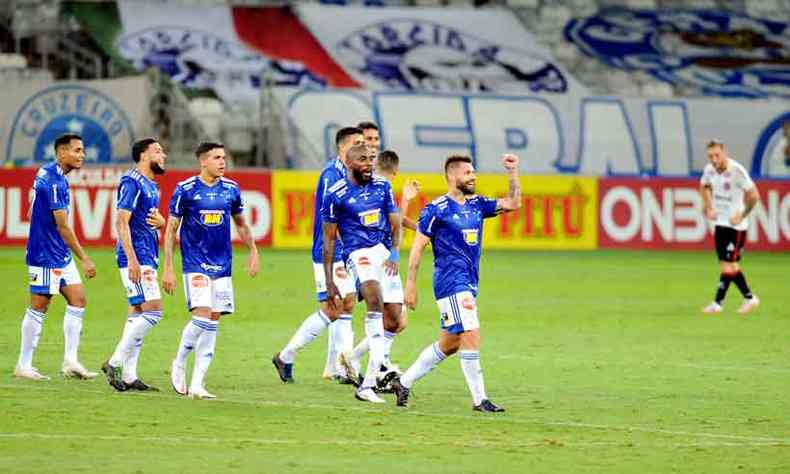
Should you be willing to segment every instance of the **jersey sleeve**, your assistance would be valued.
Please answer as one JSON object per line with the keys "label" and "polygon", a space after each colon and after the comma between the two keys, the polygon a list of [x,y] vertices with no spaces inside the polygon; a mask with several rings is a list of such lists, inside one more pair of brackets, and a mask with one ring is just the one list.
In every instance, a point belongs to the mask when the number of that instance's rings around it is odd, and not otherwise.
{"label": "jersey sleeve", "polygon": [[735,179],[736,185],[744,191],[748,191],[755,187],[755,185],[753,181],[748,174],[744,169],[739,168],[735,174]]}
{"label": "jersey sleeve", "polygon": [[122,179],[118,191],[117,209],[121,209],[129,211],[133,211],[137,204],[137,202],[141,192],[139,185],[134,179]]}
{"label": "jersey sleeve", "polygon": [[482,212],[484,218],[488,218],[493,217],[497,215],[497,200],[493,198],[485,197],[480,197],[480,204]]}
{"label": "jersey sleeve", "polygon": [[338,221],[336,211],[337,202],[338,202],[336,194],[330,193],[324,197],[321,209],[321,217],[323,221],[336,224]]}
{"label": "jersey sleeve", "polygon": [[43,198],[47,203],[50,210],[53,211],[67,208],[69,205],[69,201],[68,188],[66,182],[60,183],[42,180],[38,186],[36,186],[37,199]]}
{"label": "jersey sleeve", "polygon": [[240,189],[236,187],[233,199],[231,203],[231,215],[238,215],[244,211],[244,204]]}
{"label": "jersey sleeve", "polygon": [[176,186],[173,196],[171,198],[169,206],[169,212],[171,216],[174,216],[179,218],[183,217],[184,208],[186,203],[185,202],[186,197],[185,192],[181,186]]}
{"label": "jersey sleeve", "polygon": [[712,171],[710,167],[706,166],[704,169],[702,174],[700,178],[700,185],[703,186],[711,186]]}
{"label": "jersey sleeve", "polygon": [[429,204],[421,210],[418,223],[418,229],[420,233],[432,238],[436,229],[436,222],[437,218],[436,213],[436,207]]}
{"label": "jersey sleeve", "polygon": [[393,189],[389,183],[386,183],[386,193],[385,212],[387,215],[395,213],[399,213],[398,205],[395,200]]}

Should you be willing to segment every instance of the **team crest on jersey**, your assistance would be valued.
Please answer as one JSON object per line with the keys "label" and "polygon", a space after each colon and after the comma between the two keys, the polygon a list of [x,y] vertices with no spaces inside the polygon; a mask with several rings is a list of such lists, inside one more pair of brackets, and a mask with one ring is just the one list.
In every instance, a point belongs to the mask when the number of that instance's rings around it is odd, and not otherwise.
{"label": "team crest on jersey", "polygon": [[365,211],[358,214],[361,220],[361,223],[366,226],[377,226],[380,221],[380,209],[372,209],[374,210]]}
{"label": "team crest on jersey", "polygon": [[451,26],[415,19],[401,19],[370,24],[358,30],[338,43],[336,47],[338,57],[348,59],[358,74],[370,81],[388,88],[410,90],[424,90],[442,92],[535,92],[566,93],[569,84],[562,71],[547,58],[526,51],[518,50],[486,41]]}
{"label": "team crest on jersey", "polygon": [[729,181],[725,181],[723,184],[723,188],[725,191],[729,191],[731,187],[731,185]]}
{"label": "team crest on jersey", "polygon": [[55,157],[54,142],[59,135],[66,133],[76,133],[82,136],[86,161],[90,163],[106,163],[130,159],[129,151],[134,140],[134,131],[126,113],[115,100],[92,88],[73,84],[52,86],[38,92],[26,100],[21,109],[16,112],[6,148],[6,157],[18,164],[52,161]]}
{"label": "team crest on jersey", "polygon": [[464,240],[468,245],[473,246],[479,244],[479,233],[478,229],[463,229],[462,232],[463,232]]}
{"label": "team crest on jersey", "polygon": [[204,225],[209,226],[218,226],[222,224],[224,220],[224,211],[210,210],[201,210],[200,213],[201,217],[201,221]]}

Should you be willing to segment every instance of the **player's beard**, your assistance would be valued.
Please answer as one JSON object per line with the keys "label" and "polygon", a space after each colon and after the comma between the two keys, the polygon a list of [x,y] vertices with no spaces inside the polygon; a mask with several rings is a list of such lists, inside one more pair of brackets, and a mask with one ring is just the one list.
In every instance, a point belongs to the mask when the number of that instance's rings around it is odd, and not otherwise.
{"label": "player's beard", "polygon": [[458,183],[457,188],[462,194],[466,196],[475,194],[475,185],[473,182],[472,184],[466,183]]}
{"label": "player's beard", "polygon": [[152,162],[151,161],[150,168],[154,175],[161,175],[165,173],[165,169],[161,167],[158,163]]}
{"label": "player's beard", "polygon": [[364,173],[362,171],[354,169],[355,170],[352,170],[353,175],[356,181],[361,184],[365,184],[369,182],[372,175],[370,175],[366,177]]}

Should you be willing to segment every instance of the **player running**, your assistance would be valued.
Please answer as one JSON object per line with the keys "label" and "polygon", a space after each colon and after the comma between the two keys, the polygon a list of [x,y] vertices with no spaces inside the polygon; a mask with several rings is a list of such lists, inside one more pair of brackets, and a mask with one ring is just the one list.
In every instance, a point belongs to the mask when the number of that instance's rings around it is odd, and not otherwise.
{"label": "player running", "polygon": [[340,180],[345,178],[347,171],[345,165],[347,152],[351,147],[364,144],[364,139],[361,130],[355,127],[340,128],[336,135],[337,158],[329,162],[319,176],[315,197],[312,259],[319,309],[307,317],[284,348],[272,357],[272,361],[282,382],[293,383],[293,366],[297,353],[310,343],[328,327],[330,332],[329,337],[327,362],[324,374],[324,378],[334,378],[338,375],[342,383],[354,382],[339,368],[338,359],[339,353],[353,347],[352,313],[356,297],[355,281],[348,275],[343,259],[342,243],[338,241],[334,250],[333,280],[343,299],[342,305],[330,305],[327,296],[327,288],[323,266],[323,241],[321,209],[330,187]]}
{"label": "player running", "polygon": [[757,188],[742,165],[729,157],[722,141],[712,140],[707,146],[707,155],[709,162],[705,167],[700,182],[700,191],[703,198],[705,217],[715,222],[715,244],[720,266],[720,281],[715,296],[715,300],[703,309],[703,313],[712,314],[720,313],[725,296],[730,284],[734,282],[745,299],[738,310],[738,314],[747,314],[756,309],[760,302],[757,296],[752,293],[738,264],[741,259],[748,223],[747,217],[760,200]]}
{"label": "player running", "polygon": [[[178,184],[171,199],[164,246],[165,259],[162,284],[165,292],[172,295],[175,288],[173,261],[175,234],[179,231],[185,295],[192,318],[184,328],[176,357],[171,366],[171,383],[177,393],[199,399],[212,399],[216,397],[205,389],[204,378],[214,355],[217,331],[221,316],[235,311],[232,281],[232,252],[230,219],[234,221],[240,239],[249,249],[247,272],[253,278],[258,272],[258,256],[257,249],[243,214],[243,204],[239,187],[236,182],[223,177],[225,170],[225,150],[223,144],[204,142],[198,146],[195,153],[200,165],[200,173]],[[187,389],[185,371],[187,357],[194,349],[196,353],[191,383]]]}
{"label": "player running", "polygon": [[132,158],[136,166],[121,177],[118,190],[116,228],[118,236],[116,248],[117,262],[129,304],[127,321],[120,340],[109,360],[101,367],[110,385],[119,391],[132,390],[159,390],[144,383],[137,375],[137,365],[143,340],[148,331],[158,324],[162,317],[162,305],[157,272],[159,260],[159,229],[164,226],[165,220],[159,211],[159,189],[154,178],[164,173],[166,154],[157,139],[147,138],[132,144]]}
{"label": "player running", "polygon": [[503,156],[503,165],[508,175],[509,189],[507,197],[496,199],[475,195],[475,171],[470,156],[449,156],[445,163],[445,174],[448,184],[448,193],[436,199],[422,210],[419,220],[418,229],[410,254],[405,296],[407,308],[414,309],[417,303],[417,276],[422,253],[430,242],[434,253],[433,287],[441,319],[441,332],[438,341],[425,348],[415,362],[401,377],[393,381],[392,385],[397,397],[397,406],[407,407],[410,390],[414,383],[448,357],[460,351],[461,366],[473,399],[473,410],[488,412],[500,412],[505,410],[491,402],[486,394],[480,361],[480,329],[476,302],[479,280],[479,267],[484,219],[521,208],[518,156],[507,154]]}
{"label": "player running", "polygon": [[[388,278],[398,275],[401,222],[390,184],[385,179],[373,176],[373,162],[376,156],[375,149],[362,145],[353,147],[348,151],[347,160],[348,176],[330,187],[322,208],[324,269],[327,280],[327,296],[330,306],[340,306],[342,302],[340,291],[331,279],[333,269],[335,242],[339,237],[343,242],[343,250],[347,265],[359,283],[361,293],[367,304],[365,330],[370,346],[367,372],[355,395],[358,400],[376,403],[385,403],[373,390],[379,368],[383,362],[386,349],[383,321],[383,288]],[[385,244],[391,234],[391,241],[389,249]]]}
{"label": "player running", "polygon": [[58,293],[63,295],[67,303],[63,323],[65,347],[62,369],[63,376],[81,379],[91,379],[97,376],[96,372],[89,371],[77,360],[86,302],[85,292],[77,269],[69,249],[80,261],[86,278],[93,278],[96,274],[95,265],[84,251],[68,221],[70,199],[69,186],[66,175],[75,169],[81,169],[85,157],[84,146],[81,136],[74,134],[65,134],[56,138],[54,145],[56,161],[41,167],[37,172],[33,187],[33,201],[31,205],[30,229],[26,254],[29,275],[31,298],[21,325],[21,350],[13,376],[35,380],[50,380],[48,376],[41,374],[31,363],[40,338],[43,324],[52,296]]}

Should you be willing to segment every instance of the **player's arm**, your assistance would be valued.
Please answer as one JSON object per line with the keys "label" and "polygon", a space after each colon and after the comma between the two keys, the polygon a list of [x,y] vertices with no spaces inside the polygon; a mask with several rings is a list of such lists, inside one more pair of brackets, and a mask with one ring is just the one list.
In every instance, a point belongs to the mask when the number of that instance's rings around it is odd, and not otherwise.
{"label": "player's arm", "polygon": [[132,212],[126,209],[118,209],[116,220],[116,230],[124,252],[127,258],[128,277],[131,282],[139,283],[141,279],[141,270],[138,258],[132,244],[130,225],[129,224],[132,214]]}
{"label": "player's arm", "polygon": [[702,198],[703,202],[703,208],[705,217],[711,220],[716,219],[716,214],[712,204],[712,188],[710,183],[704,182],[700,185],[700,194]]}
{"label": "player's arm", "polygon": [[410,204],[413,199],[417,197],[420,185],[418,181],[413,179],[411,180],[407,180],[404,186],[400,205],[402,221],[401,219],[402,227],[415,231],[417,230],[417,223],[412,219],[407,216]]}
{"label": "player's arm", "polygon": [[399,251],[402,234],[402,221],[400,212],[390,212],[388,215],[392,238],[392,246],[390,250],[390,255],[385,263],[385,269],[389,275],[397,275],[399,271],[400,257]]}
{"label": "player's arm", "polygon": [[68,223],[68,218],[67,211],[64,207],[63,209],[56,209],[52,211],[55,221],[57,230],[67,245],[80,262],[83,268],[86,278],[93,278],[96,274],[96,267],[92,260],[88,257],[83,248],[80,244],[73,230]]}
{"label": "player's arm", "polygon": [[744,192],[744,209],[731,217],[730,221],[732,225],[737,225],[747,218],[748,216],[760,200],[759,192],[755,184]]}
{"label": "player's arm", "polygon": [[164,242],[164,254],[163,271],[162,286],[165,292],[171,295],[174,294],[175,286],[174,261],[174,254],[176,234],[181,222],[181,217],[175,216],[171,213],[166,224]]}
{"label": "player's arm", "polygon": [[232,216],[238,232],[238,234],[241,240],[249,249],[248,269],[248,273],[252,278],[258,273],[259,260],[258,251],[250,230],[249,226],[241,213],[239,213]]}
{"label": "player's arm", "polygon": [[415,238],[410,251],[404,301],[407,307],[412,310],[416,309],[417,299],[417,289],[416,285],[419,268],[423,252],[425,248],[430,242],[430,238],[418,230],[416,233]]}
{"label": "player's arm", "polygon": [[518,156],[511,154],[505,154],[502,161],[505,169],[508,175],[509,190],[507,196],[496,200],[496,213],[499,214],[505,212],[515,211],[521,207],[521,195],[520,182],[518,172],[518,168],[519,160]]}
{"label": "player's arm", "polygon": [[333,274],[333,270],[335,243],[337,239],[338,229],[337,223],[324,220],[322,224],[323,242],[322,254],[328,301],[333,308],[336,304],[340,304],[340,294],[334,282]]}

